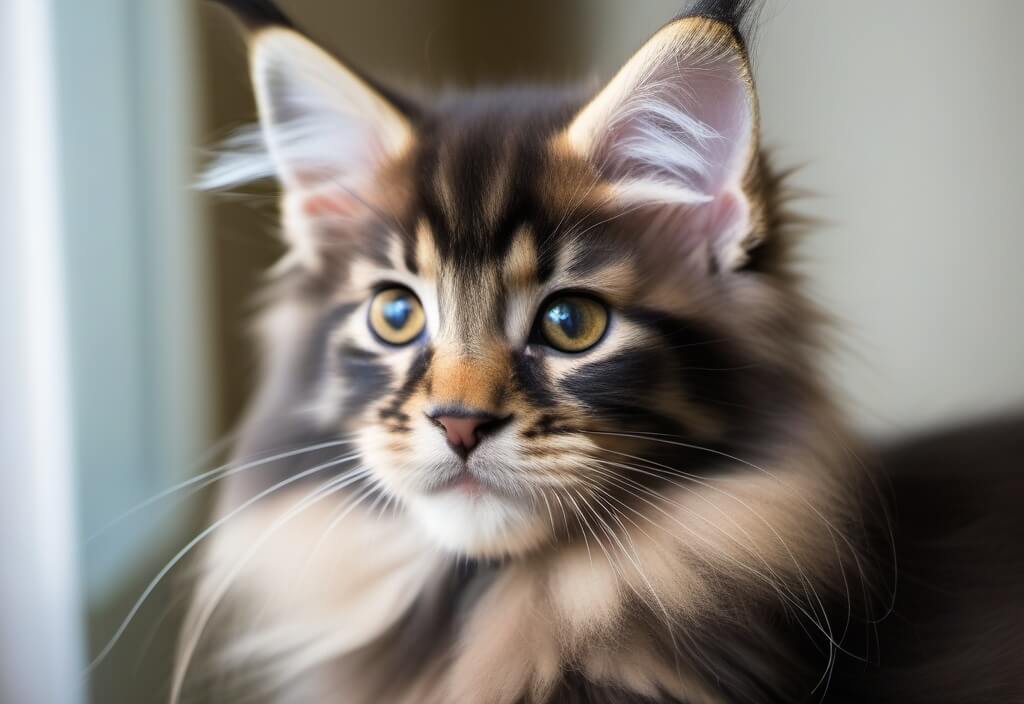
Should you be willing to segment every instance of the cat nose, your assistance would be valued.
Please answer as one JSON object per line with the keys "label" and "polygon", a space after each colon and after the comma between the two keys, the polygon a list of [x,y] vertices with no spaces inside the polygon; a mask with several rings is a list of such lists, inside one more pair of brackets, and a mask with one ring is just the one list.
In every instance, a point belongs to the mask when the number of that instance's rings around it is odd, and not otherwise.
{"label": "cat nose", "polygon": [[435,414],[428,414],[428,417],[444,431],[448,444],[462,459],[466,459],[482,438],[498,431],[507,424],[511,416],[500,417],[486,412],[445,409]]}

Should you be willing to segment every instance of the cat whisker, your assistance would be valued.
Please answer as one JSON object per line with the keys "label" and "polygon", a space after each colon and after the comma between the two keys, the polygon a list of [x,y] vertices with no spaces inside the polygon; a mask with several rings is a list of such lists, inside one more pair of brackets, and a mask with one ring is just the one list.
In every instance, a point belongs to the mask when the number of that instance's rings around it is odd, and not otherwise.
{"label": "cat whisker", "polygon": [[554,517],[551,505],[544,491],[541,490],[537,492],[542,498],[546,508],[550,523],[552,532],[553,534],[557,534],[557,531]]}
{"label": "cat whisker", "polygon": [[377,518],[378,521],[383,520],[384,515],[391,510],[397,505],[397,496],[391,493],[387,492],[381,486],[381,491],[386,494],[386,499],[379,512]]}
{"label": "cat whisker", "polygon": [[[603,431],[590,431],[582,430],[587,434],[606,435],[658,442],[710,453],[737,462],[764,474],[797,497],[824,525],[831,534],[839,536],[853,555],[857,556],[857,550],[853,543],[848,536],[823,515],[820,510],[804,497],[801,492],[795,489],[776,474],[761,466],[731,454],[718,450],[686,442],[670,439],[680,436],[673,436],[660,433],[644,433],[640,432],[620,433],[615,433]],[[673,468],[661,465],[665,469],[672,471],[677,471]],[[687,478],[699,479],[695,474]]]}
{"label": "cat whisker", "polygon": [[354,453],[318,465],[291,476],[261,491],[204,529],[174,555],[147,585],[116,630],[114,634],[86,668],[84,675],[88,676],[108,656],[127,629],[142,606],[167,574],[199,544],[215,531],[240,513],[260,500],[286,486],[319,472],[341,465],[358,457],[360,453]]}
{"label": "cat whisker", "polygon": [[[778,579],[769,579],[767,576],[761,575],[765,580],[777,593],[786,609],[795,608],[806,616],[817,628],[821,632],[828,638],[830,651],[828,662],[823,678],[830,672],[834,661],[836,646],[832,632],[828,625],[820,622],[815,615],[807,612],[803,606],[796,602],[795,597],[790,590],[786,589],[782,581]],[[647,516],[636,511],[627,505],[617,499],[613,499],[629,509],[655,526],[660,528],[667,533],[678,539],[678,536],[674,536],[671,532],[656,523]],[[705,539],[694,533],[676,519],[665,513],[694,537],[704,543]],[[627,489],[623,489],[628,493],[653,506],[653,504]],[[738,567],[750,569],[745,565],[738,561],[733,560]],[[700,658],[699,649],[693,651],[696,657]],[[614,483],[614,475],[606,477]],[[660,497],[670,503],[674,503],[664,497]],[[758,552],[754,554],[764,561]],[[773,570],[769,567],[769,571],[775,576]],[[709,667],[709,671],[713,671],[707,663],[705,664]],[[759,574],[755,570],[754,574]]]}
{"label": "cat whisker", "polygon": [[[232,462],[202,473],[161,491],[122,513],[86,538],[86,544],[91,543],[107,532],[132,516],[162,500],[191,487],[189,495],[227,477],[274,462],[325,449],[353,443],[353,440],[335,440],[283,451],[239,464]],[[217,454],[222,450],[224,445],[232,441],[233,437],[227,436],[216,443],[206,455]]]}
{"label": "cat whisker", "polygon": [[[650,539],[650,535],[634,521],[594,494],[594,499],[604,507],[610,518],[616,522],[632,547],[633,558],[629,556],[629,551],[609,525],[602,519],[593,507],[589,507],[596,519],[600,521],[606,535],[616,543],[626,559],[631,563],[653,599],[659,611],[673,648],[673,662],[678,674],[680,666],[678,658],[679,650],[676,630],[673,625],[673,619],[643,567],[639,552],[628,531],[618,516],[623,516],[643,534]],[[700,652],[699,648],[691,648],[694,658],[704,663],[709,672],[713,672],[713,668]],[[588,482],[593,491],[601,493],[610,498],[614,498],[611,494],[601,487]],[[644,597],[629,579],[622,577],[642,602]],[[693,645],[693,639],[686,634],[685,630],[681,633]]]}
{"label": "cat whisker", "polygon": [[[588,433],[615,435],[666,443],[716,454],[741,463],[762,473],[785,488],[790,489],[792,494],[798,497],[825,526],[833,543],[845,589],[847,602],[847,611],[844,635],[852,621],[852,599],[849,589],[845,561],[840,553],[838,545],[835,541],[837,535],[841,539],[853,560],[861,582],[862,590],[866,590],[868,582],[860,553],[853,541],[830,521],[798,491],[794,490],[774,473],[760,466],[738,457],[714,449],[666,438],[674,438],[681,437],[659,433],[632,432],[627,434],[603,433],[596,431],[581,431]],[[674,471],[673,468],[660,465],[666,469]],[[699,477],[691,476],[696,482]]]}
{"label": "cat whisker", "polygon": [[[692,537],[708,547],[712,547],[705,538],[659,507],[635,492],[639,491],[687,513],[736,544],[748,550],[763,563],[769,574],[763,573],[737,560],[733,560],[737,566],[753,574],[778,590],[783,581],[755,547],[752,538],[749,546],[739,542],[737,538],[718,526],[701,517],[691,509],[635,481],[598,467],[590,466],[590,470],[602,476],[605,480],[621,489],[629,495],[640,500],[658,510],[676,523]],[[609,464],[619,469],[631,469],[619,463],[613,463],[597,458],[591,458],[603,464]],[[643,517],[670,535],[674,535],[662,526],[654,522],[647,516]],[[737,528],[749,538],[751,537],[737,525]],[[723,517],[734,522],[730,517],[723,513]],[[704,559],[699,553],[698,558]]]}
{"label": "cat whisker", "polygon": [[[573,514],[580,528],[590,563],[593,565],[593,555],[590,548],[589,540],[587,536],[587,531],[584,527],[583,520],[580,516],[579,511],[579,505],[576,506],[577,512]],[[568,519],[564,504],[559,494],[554,494],[562,510],[563,514],[566,518],[566,523],[568,526]],[[575,506],[575,499],[572,499],[570,495],[566,494],[566,497],[572,501]]]}
{"label": "cat whisker", "polygon": [[[629,485],[682,510],[686,511],[698,519],[692,510],[642,485],[610,472],[603,471],[599,468],[591,467],[591,471],[596,471],[611,483],[617,485],[631,495],[656,509],[677,524],[691,536],[709,547],[707,539],[695,532],[676,518],[651,502],[634,492]],[[791,591],[785,588],[784,583],[757,550],[753,548],[752,553],[764,563],[771,577],[727,555],[723,556],[738,567],[755,575],[774,588],[780,597],[790,600],[795,598]],[[720,527],[710,523],[705,519],[700,519],[711,528],[717,531],[735,543],[736,538],[726,532]],[[628,466],[593,458],[598,462],[611,464],[620,469],[632,469]],[[828,629],[805,611],[804,614],[813,620],[823,632]]]}
{"label": "cat whisker", "polygon": [[[288,584],[292,585],[304,575],[334,528],[357,506],[363,496],[367,495],[380,488],[372,483],[369,487],[353,496],[346,496],[339,502],[339,506],[334,511],[328,524],[317,541],[308,552],[301,567],[293,572],[289,577]],[[369,467],[364,466],[353,469],[352,473],[360,473],[359,479],[368,479],[372,481],[372,477]],[[348,488],[352,484],[346,484],[339,489]]]}
{"label": "cat whisker", "polygon": [[214,590],[213,595],[205,600],[189,630],[192,634],[178,653],[172,678],[171,693],[169,701],[173,704],[178,702],[190,662],[207,623],[226,592],[241,570],[256,553],[281,527],[316,503],[333,494],[362,479],[370,472],[367,468],[340,475],[323,483],[294,506],[276,519],[271,524],[257,539]]}
{"label": "cat whisker", "polygon": [[[606,490],[595,486],[595,489],[599,490],[610,500],[620,505],[624,508],[630,511],[660,530],[673,539],[679,540],[679,536],[663,526],[654,521],[651,517],[640,512],[622,501]],[[597,469],[599,474],[603,474],[607,480],[624,490],[627,494],[639,499],[659,510],[657,506],[632,491],[629,487],[617,480],[624,479],[609,472],[591,467],[592,470]],[[713,672],[714,668],[701,653],[700,648],[694,647],[691,654],[695,658],[703,662],[708,672]],[[676,520],[679,525],[693,537],[699,541],[706,543],[706,539],[695,533],[688,527]],[[653,538],[637,524],[631,520],[630,521],[633,525],[645,535],[653,540]],[[693,638],[687,635],[685,628],[681,633],[690,643],[695,645]],[[705,562],[708,562],[707,558],[698,552],[695,556]],[[778,591],[779,587],[771,580],[765,580]],[[665,497],[661,497],[655,492],[646,492],[654,494],[656,498],[660,498],[673,503]],[[642,485],[637,484],[638,488],[645,489]],[[786,596],[780,592],[780,597]],[[676,661],[677,669],[680,664]],[[611,510],[611,507],[607,507]],[[786,603],[784,599],[783,603]]]}
{"label": "cat whisker", "polygon": [[[590,465],[581,465],[590,471],[596,472],[607,480],[623,489],[636,498],[644,499],[635,492],[639,491],[666,502],[678,509],[686,512],[741,546],[736,537],[726,532],[719,526],[712,524],[700,517],[691,509],[638,482],[609,471]],[[696,493],[693,488],[672,480],[670,476],[657,473],[643,468],[612,461],[597,457],[590,457],[593,461],[613,467],[620,470],[634,471],[663,480],[702,499],[739,530],[753,543],[752,537],[718,506]],[[772,573],[773,577],[777,577],[767,561],[754,550],[753,554],[759,558]],[[681,524],[692,536],[702,541],[706,539],[692,532],[689,527]],[[680,472],[686,479],[691,477]]]}
{"label": "cat whisker", "polygon": [[[662,601],[657,590],[643,569],[638,551],[623,523],[617,516],[617,512],[596,494],[593,494],[595,500],[609,510],[609,516],[617,522],[622,532],[630,542],[634,558],[629,557],[629,552],[616,533],[605,522],[591,506],[591,512],[604,528],[607,535],[616,543],[633,566],[649,591],[653,599],[664,617],[664,622],[674,648],[677,648],[676,638],[669,612]],[[649,537],[637,524],[627,517],[635,527]]]}
{"label": "cat whisker", "polygon": [[[808,581],[805,572],[784,538],[765,517],[746,502],[718,486],[713,485],[698,476],[683,472],[677,472],[693,484],[705,487],[737,503],[750,512],[769,529],[784,548],[797,569],[803,581]],[[649,464],[654,465],[655,469],[647,470],[637,466],[618,463],[609,463],[618,468],[638,472],[664,480],[677,473],[675,469],[656,462],[647,461],[629,454],[615,451],[610,452],[635,460],[642,460]],[[748,532],[740,527],[738,523],[720,507],[709,499],[695,491],[690,487],[669,480],[672,484],[692,493],[713,508],[754,544],[755,542]],[[598,460],[607,464],[607,460]]]}
{"label": "cat whisker", "polygon": [[[836,639],[821,598],[810,579],[800,566],[787,546],[787,551],[791,555],[800,577],[804,589],[809,591],[806,595],[808,599],[808,606],[812,608],[813,614],[807,611],[795,601],[795,594],[785,586],[785,584],[755,548],[752,553],[760,559],[768,570],[771,576],[759,572],[740,562],[733,560],[737,566],[749,571],[763,579],[774,588],[780,597],[794,605],[800,611],[829,639],[830,647],[839,649],[843,652],[848,652],[839,645],[842,639]],[[653,476],[657,476],[682,488],[688,488],[665,477],[641,468],[608,461],[597,458],[592,458],[599,462],[611,465],[621,469],[636,471]],[[637,488],[685,511],[687,508],[635,482],[630,482]],[[636,498],[650,503],[622,485],[623,478],[606,472],[602,475],[609,481],[618,485]],[[741,503],[772,530],[785,546],[785,542],[762,516],[737,498],[727,492],[723,492],[726,496]],[[690,529],[669,514],[664,514],[677,523],[694,537],[704,542],[702,537],[693,533]],[[735,543],[735,537],[723,531],[719,526],[708,525],[717,530]],[[724,513],[719,510],[725,518],[731,522],[749,538],[749,534]],[[699,477],[690,479],[699,482]],[[817,613],[821,613],[821,620],[819,620]],[[718,491],[723,491],[714,487],[709,487]],[[755,545],[751,538],[751,546]],[[835,655],[830,655],[830,659]]]}
{"label": "cat whisker", "polygon": [[[593,514],[593,510],[579,492],[575,490],[574,491],[580,498],[581,503],[577,503],[572,496],[572,492],[565,494],[569,499],[577,511],[577,516],[586,526],[594,540],[604,555],[609,565],[616,573],[623,582],[630,584],[628,579],[610,553],[598,535],[596,531],[591,525],[588,517],[588,513]],[[581,506],[591,510],[585,512]]]}

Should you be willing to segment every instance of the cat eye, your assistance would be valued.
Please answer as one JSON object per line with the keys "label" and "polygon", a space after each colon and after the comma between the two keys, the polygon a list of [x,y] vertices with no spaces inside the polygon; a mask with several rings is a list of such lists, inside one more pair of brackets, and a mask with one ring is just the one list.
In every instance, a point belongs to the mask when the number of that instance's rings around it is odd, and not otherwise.
{"label": "cat eye", "polygon": [[577,353],[585,351],[599,342],[603,336],[608,324],[608,312],[605,305],[590,297],[579,295],[561,295],[548,300],[541,311],[537,327],[540,336],[545,343],[557,350],[568,353]]}
{"label": "cat eye", "polygon": [[388,287],[377,292],[371,302],[369,313],[369,325],[374,334],[384,342],[393,345],[405,345],[417,339],[423,331],[425,324],[425,315],[420,301],[409,289],[402,287]]}

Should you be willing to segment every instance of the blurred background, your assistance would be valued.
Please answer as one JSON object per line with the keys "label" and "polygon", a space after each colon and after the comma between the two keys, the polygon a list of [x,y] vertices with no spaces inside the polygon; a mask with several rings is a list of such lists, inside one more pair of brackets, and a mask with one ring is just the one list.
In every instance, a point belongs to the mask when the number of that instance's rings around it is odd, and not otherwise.
{"label": "blurred background", "polygon": [[[275,237],[275,196],[271,186],[233,195],[205,196],[190,188],[207,149],[255,116],[240,29],[220,7],[191,0],[2,0],[0,8],[0,232],[5,250],[0,262],[0,389],[0,702],[146,702],[162,700],[188,569],[169,572],[83,688],[81,672],[115,634],[148,583],[201,526],[209,490],[155,500],[111,526],[115,518],[221,460],[231,427],[254,383],[254,354],[246,330],[261,275],[282,251]],[[1024,4],[1015,0],[916,0],[825,3],[814,0],[768,0],[753,49],[766,142],[782,165],[798,166],[791,182],[806,193],[798,209],[820,220],[801,250],[812,294],[839,322],[829,362],[835,384],[857,428],[877,440],[1024,407],[1024,286],[1020,202],[1024,187],[1024,47],[1018,39]],[[328,48],[398,87],[433,87],[530,80],[553,82],[608,77],[649,34],[679,9],[676,0],[575,0],[480,3],[469,0],[281,0],[280,5]]]}

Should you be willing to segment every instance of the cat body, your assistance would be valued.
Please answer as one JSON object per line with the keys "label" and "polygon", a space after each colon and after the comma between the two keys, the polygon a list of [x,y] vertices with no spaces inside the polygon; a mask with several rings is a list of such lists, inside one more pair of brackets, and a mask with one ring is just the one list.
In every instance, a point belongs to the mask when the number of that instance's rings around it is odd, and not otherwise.
{"label": "cat body", "polygon": [[658,31],[601,91],[507,90],[454,94],[416,104],[396,96],[322,51],[267,2],[234,2],[249,31],[264,153],[229,156],[210,171],[211,185],[227,185],[271,174],[282,183],[282,227],[290,248],[267,292],[260,328],[264,380],[241,429],[234,472],[224,483],[183,637],[172,698],[198,663],[218,676],[225,699],[245,693],[279,701],[538,704],[549,702],[640,703],[789,702],[858,696],[845,664],[877,657],[873,644],[850,634],[870,630],[890,609],[895,575],[890,506],[883,480],[864,466],[817,370],[822,321],[789,264],[793,235],[780,177],[758,146],[757,103],[741,28],[746,3],[702,3]]}

